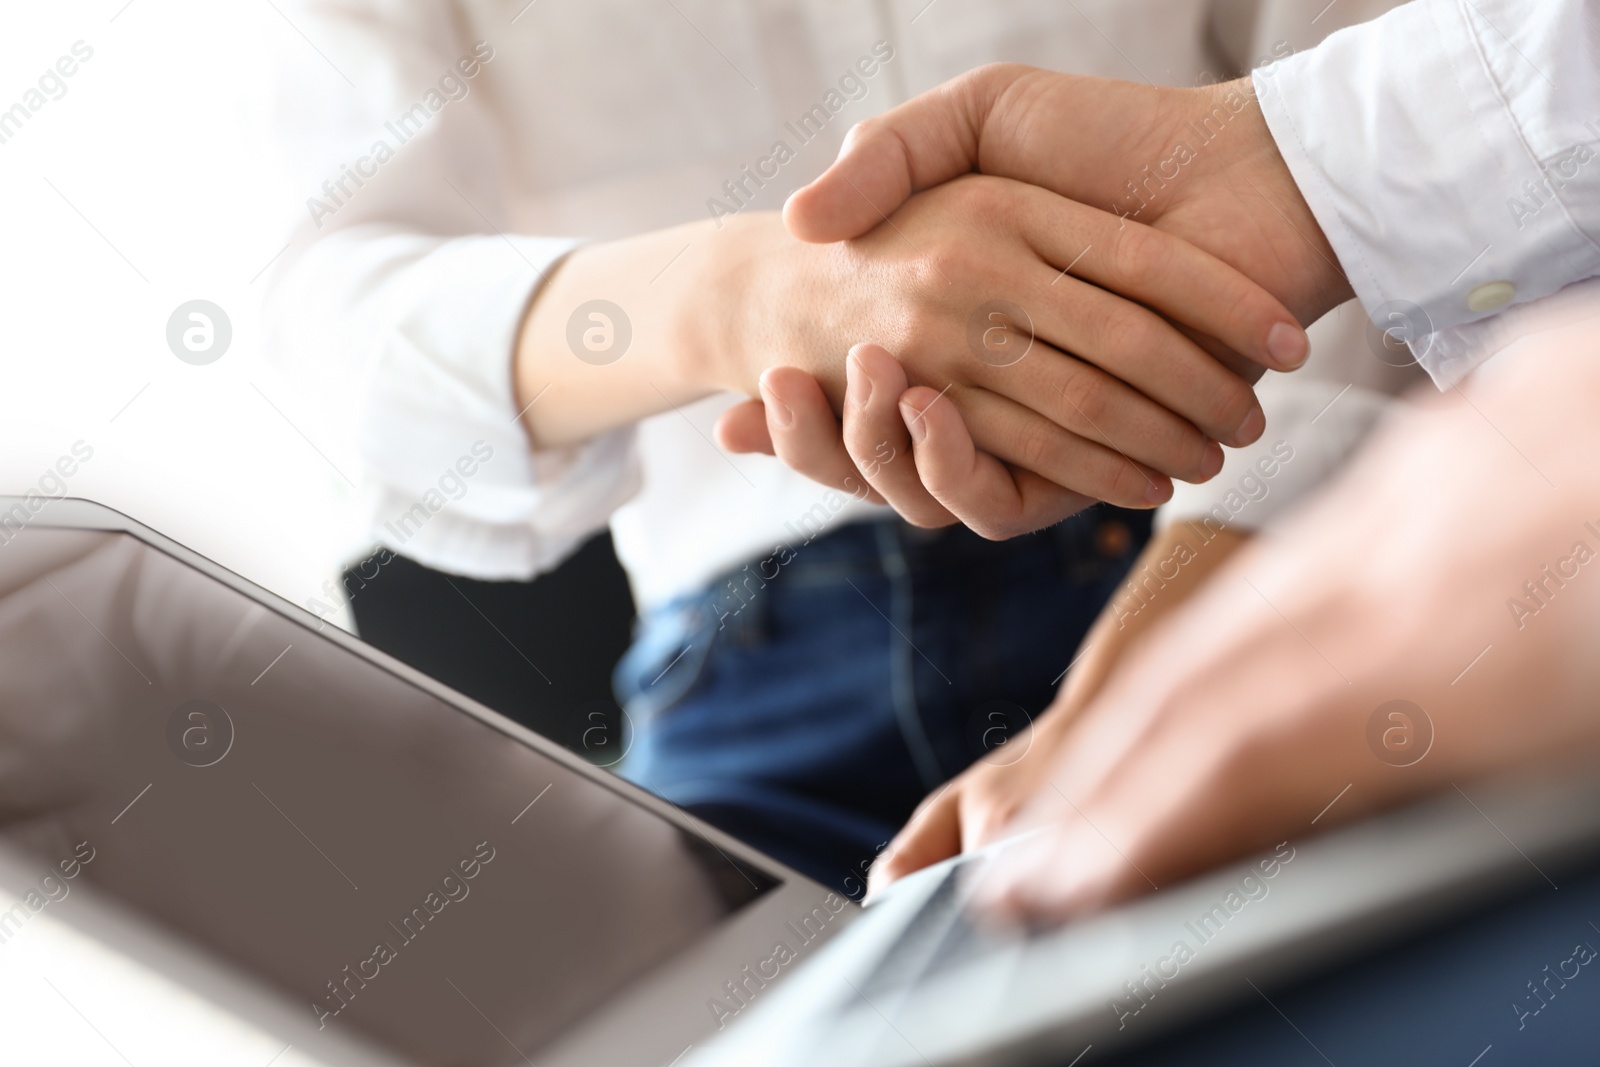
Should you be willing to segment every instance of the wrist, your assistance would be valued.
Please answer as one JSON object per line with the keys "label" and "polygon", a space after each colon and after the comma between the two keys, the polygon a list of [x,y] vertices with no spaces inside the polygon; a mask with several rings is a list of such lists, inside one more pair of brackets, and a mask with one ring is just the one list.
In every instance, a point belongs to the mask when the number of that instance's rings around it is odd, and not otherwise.
{"label": "wrist", "polygon": [[[1237,198],[1245,208],[1245,219],[1251,231],[1236,237],[1255,245],[1246,263],[1235,263],[1279,297],[1305,324],[1313,321],[1355,295],[1333,248],[1289,168],[1256,97],[1253,80],[1248,76],[1233,81],[1182,92],[1196,94],[1199,106],[1181,109],[1204,117],[1187,123],[1183,130],[1197,141],[1200,172],[1206,178],[1195,191],[1196,199],[1221,195]],[[1208,151],[1208,134],[1214,140],[1225,137],[1220,151]],[[1211,131],[1227,115],[1226,127],[1219,135]],[[1196,215],[1206,210],[1203,202],[1194,204]]]}
{"label": "wrist", "polygon": [[[578,248],[552,270],[530,301],[518,331],[512,364],[516,401],[535,447],[560,447],[702,398],[723,386],[710,360],[719,349],[712,332],[724,315],[713,303],[722,291],[704,283],[702,270],[715,234],[709,224],[697,223]],[[549,389],[562,400],[532,406]]]}
{"label": "wrist", "polygon": [[721,227],[706,234],[706,254],[699,258],[686,281],[687,297],[678,303],[681,332],[696,360],[692,371],[706,389],[759,396],[758,379],[770,364],[776,320],[789,302],[780,271],[787,262],[785,245],[797,244],[787,233],[777,212],[752,212],[723,220]]}
{"label": "wrist", "polygon": [[1353,289],[1333,247],[1287,163],[1257,98],[1252,77],[1247,76],[1234,83],[1239,92],[1247,94],[1251,102],[1245,113],[1247,139],[1242,161],[1245,171],[1259,186],[1258,194],[1269,199],[1274,214],[1279,214],[1294,230],[1296,235],[1314,254],[1306,260],[1298,288],[1300,297],[1304,302],[1303,321],[1311,322],[1354,297]]}

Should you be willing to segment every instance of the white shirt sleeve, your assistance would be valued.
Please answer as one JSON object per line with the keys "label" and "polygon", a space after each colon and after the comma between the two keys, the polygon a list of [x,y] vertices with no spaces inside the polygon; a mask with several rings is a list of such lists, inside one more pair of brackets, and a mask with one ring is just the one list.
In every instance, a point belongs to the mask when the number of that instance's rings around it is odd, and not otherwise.
{"label": "white shirt sleeve", "polygon": [[449,4],[356,4],[311,0],[293,8],[294,16],[355,87],[320,85],[291,67],[280,90],[282,148],[287,168],[307,199],[294,236],[272,275],[266,310],[270,352],[294,384],[327,409],[362,461],[357,481],[373,540],[439,569],[486,579],[524,578],[557,565],[639,489],[631,427],[567,449],[533,450],[514,401],[512,361],[517,332],[527,305],[548,272],[578,241],[513,234],[509,141],[520,134],[499,117],[482,73],[495,62],[492,44],[461,39]]}
{"label": "white shirt sleeve", "polygon": [[1510,304],[1535,301],[1600,273],[1600,111],[1600,5],[1589,0],[1415,0],[1371,22],[1333,34],[1319,46],[1256,70],[1253,80],[1273,137],[1373,323],[1408,339],[1420,362],[1441,387],[1456,383],[1494,350],[1472,326]]}

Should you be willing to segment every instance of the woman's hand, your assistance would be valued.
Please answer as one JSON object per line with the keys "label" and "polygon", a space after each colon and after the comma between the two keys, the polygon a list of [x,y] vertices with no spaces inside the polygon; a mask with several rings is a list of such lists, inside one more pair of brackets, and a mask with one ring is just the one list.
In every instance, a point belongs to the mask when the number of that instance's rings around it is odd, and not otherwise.
{"label": "woman's hand", "polygon": [[1171,494],[1167,475],[1196,482],[1211,477],[1222,464],[1219,442],[1242,444],[1257,439],[1265,424],[1248,384],[1146,305],[1155,306],[1179,324],[1217,336],[1269,366],[1268,335],[1293,319],[1278,303],[1236,272],[1182,241],[1022,183],[971,175],[917,196],[861,239],[821,246],[797,243],[765,217],[733,222],[729,236],[746,242],[747,256],[732,260],[719,288],[743,294],[728,335],[717,348],[732,359],[716,372],[725,386],[752,391],[767,366],[786,366],[813,373],[833,406],[871,403],[870,377],[846,374],[842,355],[854,341],[873,341],[895,353],[910,382],[947,399],[960,411],[979,449],[1067,488],[1127,506],[1152,506]]}
{"label": "woman's hand", "polygon": [[[784,209],[790,230],[807,241],[839,241],[880,225],[880,215],[914,195],[976,171],[1028,182],[1182,237],[1259,282],[1308,323],[1350,296],[1350,285],[1271,137],[1249,79],[1198,89],[1174,89],[1050,72],[1014,64],[996,64],[974,70],[852,129],[838,160],[817,180],[794,195]],[[957,410],[951,409],[909,427],[927,429],[931,445],[918,441],[916,468],[925,466],[924,455],[948,458],[947,470],[970,468],[973,476],[950,480],[931,469],[925,487],[903,478],[882,496],[913,523],[962,521],[989,537],[1013,536],[1058,521],[1077,507],[1077,498],[1015,469],[967,454],[972,444]],[[755,401],[729,409],[718,424],[719,438],[734,451],[774,451],[804,473],[832,485],[861,478],[867,467],[843,470],[833,422],[808,404],[809,385],[794,374],[773,374],[762,396],[798,413],[782,427]],[[1194,337],[1223,363],[1242,370],[1246,364],[1220,336],[1196,329]],[[931,395],[915,391],[904,398],[914,412],[926,409]],[[876,440],[893,431],[879,426]]]}
{"label": "woman's hand", "polygon": [[1125,590],[1108,604],[1084,639],[1055,702],[1022,734],[1010,740],[925,799],[873,866],[869,881],[869,896],[909,874],[960,853],[980,848],[1003,836],[1014,818],[1035,794],[1049,787],[1049,778],[1071,724],[1108,681],[1129,649],[1186,601],[1249,537],[1231,530],[1212,531],[1182,521],[1155,533],[1129,572],[1134,582],[1147,569],[1155,572],[1162,583],[1156,596],[1145,601]]}
{"label": "woman's hand", "polygon": [[[726,220],[721,230],[690,226],[654,242],[650,253],[667,262],[669,245],[688,240],[682,263],[645,278],[636,248],[651,236],[579,250],[561,267],[535,301],[524,325],[517,368],[520,398],[536,442],[564,444],[608,427],[724,388],[756,393],[762,371],[786,366],[813,374],[836,409],[846,394],[845,353],[855,341],[876,341],[896,353],[910,381],[953,403],[981,449],[1079,494],[1132,506],[1152,506],[1170,495],[1169,476],[1203,481],[1222,464],[1219,442],[1244,443],[1259,437],[1265,423],[1249,385],[1187,336],[1184,329],[1217,337],[1263,366],[1283,366],[1282,332],[1292,332],[1291,362],[1305,355],[1304,337],[1286,309],[1257,285],[1184,241],[1022,183],[973,175],[914,197],[865,236],[831,245],[806,244],[788,235],[777,215],[753,213]],[[603,292],[631,321],[631,349],[614,363],[572,357],[569,318]],[[547,385],[567,397],[531,408]]]}

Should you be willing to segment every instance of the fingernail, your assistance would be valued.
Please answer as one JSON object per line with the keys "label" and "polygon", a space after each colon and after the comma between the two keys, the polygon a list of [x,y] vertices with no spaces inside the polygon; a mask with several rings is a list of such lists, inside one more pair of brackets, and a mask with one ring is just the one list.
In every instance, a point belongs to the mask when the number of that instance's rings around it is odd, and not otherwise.
{"label": "fingernail", "polygon": [[1309,340],[1305,332],[1297,326],[1283,321],[1272,326],[1267,336],[1267,351],[1275,365],[1283,369],[1293,369],[1303,365],[1309,353]]}
{"label": "fingernail", "polygon": [[776,423],[780,428],[788,428],[793,420],[792,410],[781,400],[764,378],[759,383],[762,394],[763,401],[767,408],[770,419]]}
{"label": "fingernail", "polygon": [[1210,479],[1220,472],[1224,464],[1225,458],[1221,445],[1214,441],[1208,441],[1206,445],[1200,471],[1200,480],[1205,481]]}
{"label": "fingernail", "polygon": [[853,354],[847,357],[846,377],[847,381],[846,400],[848,404],[864,408],[868,403],[872,394],[872,383],[858,359]]}
{"label": "fingernail", "polygon": [[1237,428],[1234,434],[1233,443],[1235,447],[1241,447],[1252,443],[1260,437],[1265,428],[1265,415],[1259,407],[1254,407],[1247,415]]}
{"label": "fingernail", "polygon": [[907,402],[902,401],[899,405],[899,409],[913,443],[920,444],[925,441],[927,432],[924,414]]}

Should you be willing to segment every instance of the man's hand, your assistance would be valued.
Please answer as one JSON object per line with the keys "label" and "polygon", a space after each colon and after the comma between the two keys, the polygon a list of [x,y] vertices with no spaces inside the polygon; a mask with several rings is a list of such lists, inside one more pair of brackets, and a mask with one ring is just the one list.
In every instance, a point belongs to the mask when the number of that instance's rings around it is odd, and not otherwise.
{"label": "man's hand", "polygon": [[[1352,295],[1348,282],[1271,138],[1248,79],[1203,89],[1181,90],[1058,74],[1016,65],[995,65],[978,69],[853,129],[839,158],[817,181],[793,195],[784,213],[792,233],[811,241],[834,241],[868,229],[912,193],[976,170],[1037,184],[1194,242],[1272,291],[1303,322],[1311,322]],[[958,500],[944,498],[949,488],[903,486],[887,500],[913,523],[931,514],[952,515],[988,536],[1010,536],[1064,518],[1069,497],[992,465],[981,488]],[[797,469],[829,484],[838,482],[842,451],[831,419],[795,420],[780,429],[788,452],[810,461]],[[741,451],[773,451],[779,437],[760,401],[730,408],[718,426],[726,446]],[[968,438],[958,412],[924,421],[939,454],[963,455]],[[805,383],[791,374],[775,378],[762,398],[804,403]],[[1285,332],[1277,339],[1288,366],[1304,359],[1303,337]],[[1225,344],[1197,335],[1204,348],[1237,370],[1243,361]],[[928,396],[904,398],[916,412],[927,409]],[[891,429],[879,423],[871,432],[881,439]]]}
{"label": "man's hand", "polygon": [[[1255,441],[1265,424],[1250,387],[1172,324],[1224,338],[1261,367],[1275,364],[1270,340],[1284,329],[1305,340],[1289,311],[1257,284],[1181,239],[1023,183],[970,174],[913,197],[863,237],[824,246],[795,241],[770,217],[734,220],[722,238],[745,250],[711,286],[733,306],[723,338],[711,348],[725,354],[713,376],[725,387],[755,391],[760,371],[777,363],[814,373],[832,406],[886,404],[892,417],[902,388],[878,395],[869,376],[848,377],[843,356],[852,341],[873,337],[893,348],[909,381],[947,399],[983,451],[1074,492],[1132,507],[1151,507],[1171,495],[1169,476],[1203,482],[1222,466],[1221,447]],[[794,410],[775,397],[774,415]]]}
{"label": "man's hand", "polygon": [[1125,594],[1113,598],[1087,634],[1056,700],[1029,728],[926,798],[871,869],[869,896],[902,877],[960,853],[980,848],[1003,836],[1014,816],[1041,789],[1045,789],[1072,722],[1108,681],[1127,652],[1202,587],[1206,579],[1248,541],[1247,535],[1229,530],[1203,530],[1184,521],[1156,533],[1131,569],[1134,582],[1145,568],[1158,569],[1164,583],[1156,597],[1146,602]]}
{"label": "man's hand", "polygon": [[1600,429],[1592,415],[1600,396],[1600,345],[1582,324],[1524,345],[1457,394],[1402,416],[1372,442],[1341,482],[1265,540],[1245,548],[1199,595],[1137,649],[1071,728],[1047,780],[1008,829],[1049,828],[999,857],[979,891],[980,902],[1012,914],[1059,919],[1179,880],[1226,859],[1497,770],[1600,749],[1600,661],[1592,652],[1600,611]]}
{"label": "man's hand", "polygon": [[853,129],[835,163],[817,181],[793,194],[784,211],[790,231],[806,241],[832,242],[865,232],[912,194],[973,171],[1024,181],[1184,237],[1271,289],[1304,322],[1311,322],[1353,295],[1328,243],[1276,148],[1247,78],[1199,89],[1176,89],[1049,72],[1016,64],[983,66]]}
{"label": "man's hand", "polygon": [[[766,452],[814,480],[875,502],[888,503],[915,526],[936,527],[964,521],[986,538],[1001,539],[1049,525],[1094,503],[1096,497],[1065,488],[1029,469],[1010,467],[977,448],[962,416],[934,388],[910,387],[904,367],[881,346],[863,343],[851,349],[846,367],[847,387],[842,428],[816,379],[795,368],[773,368],[761,377],[763,401],[755,404],[765,422],[754,424],[752,436],[741,436],[741,420],[719,422],[718,431],[723,447],[735,452]],[[1152,479],[1149,484],[1152,495],[1167,488]],[[1126,462],[1123,469],[1136,474],[1139,469]],[[881,462],[884,455],[899,457],[895,462]]]}

